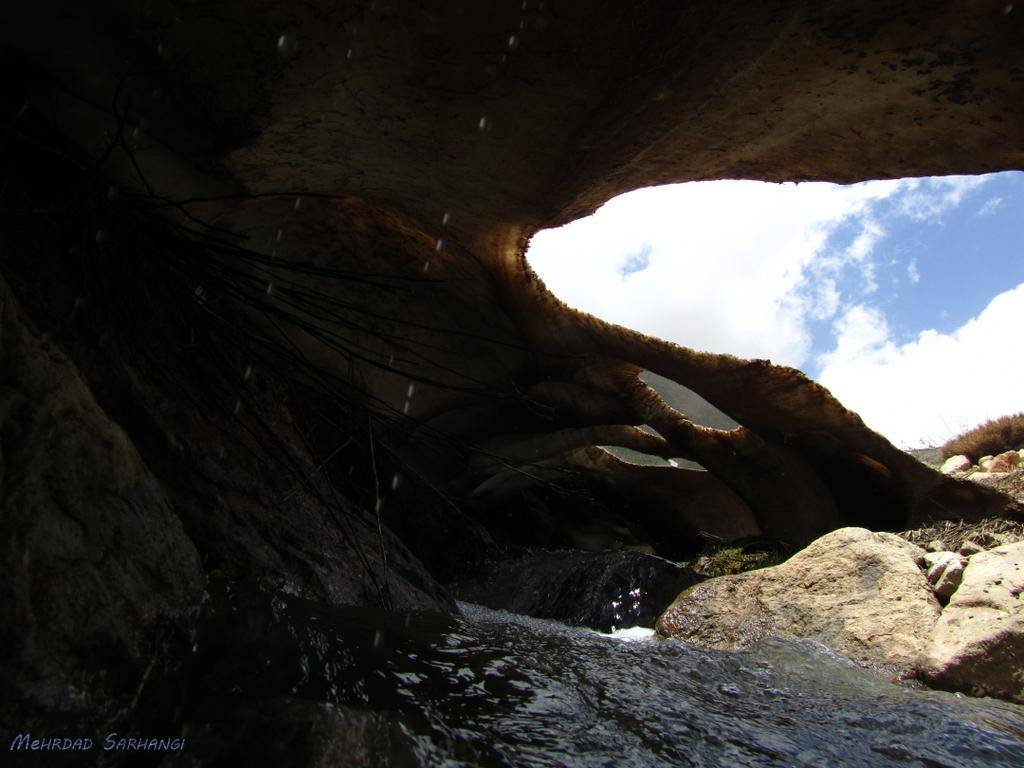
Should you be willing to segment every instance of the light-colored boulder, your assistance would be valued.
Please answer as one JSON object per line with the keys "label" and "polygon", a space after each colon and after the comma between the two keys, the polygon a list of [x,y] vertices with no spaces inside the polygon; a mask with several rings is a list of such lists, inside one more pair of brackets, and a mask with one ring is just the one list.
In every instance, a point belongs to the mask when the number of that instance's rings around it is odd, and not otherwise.
{"label": "light-colored boulder", "polygon": [[959,554],[965,557],[969,557],[985,550],[985,547],[973,540],[965,540],[959,550]]}
{"label": "light-colored boulder", "polygon": [[942,598],[948,599],[959,586],[967,560],[955,552],[937,552],[924,554],[925,566],[927,570],[927,578],[937,594]]}
{"label": "light-colored boulder", "polygon": [[947,545],[941,539],[936,539],[929,542],[926,547],[928,553],[944,552],[948,549]]}
{"label": "light-colored boulder", "polygon": [[662,637],[673,637],[704,646],[725,649],[742,649],[767,636],[814,639],[860,663],[882,668],[898,677],[915,671],[927,650],[929,634],[942,608],[916,561],[924,555],[921,549],[890,533],[876,533],[860,528],[842,528],[819,539],[779,566],[709,580],[683,592],[658,620],[655,628]]}
{"label": "light-colored boulder", "polygon": [[928,579],[930,583],[934,584],[938,577],[938,573],[952,560],[959,560],[960,556],[952,551],[929,551],[923,556],[925,569],[928,573]]}
{"label": "light-colored boulder", "polygon": [[965,478],[985,484],[989,484],[1006,477],[1012,473],[1004,472],[992,472],[981,470],[977,470],[966,476]]}
{"label": "light-colored boulder", "polygon": [[988,466],[988,472],[1009,472],[1013,471],[1019,467],[1021,463],[1021,458],[1017,451],[1007,451],[994,457]]}
{"label": "light-colored boulder", "polygon": [[964,572],[962,583],[937,621],[924,673],[924,678],[934,686],[980,696],[989,695],[1024,703],[1024,542],[999,547],[972,556]]}
{"label": "light-colored boulder", "polygon": [[982,457],[978,460],[977,465],[982,471],[988,471],[988,466],[991,462],[994,457],[991,455],[987,455]]}
{"label": "light-colored boulder", "polygon": [[948,458],[941,466],[940,471],[944,474],[952,474],[958,472],[964,472],[970,469],[973,465],[970,459],[963,455],[956,455]]}

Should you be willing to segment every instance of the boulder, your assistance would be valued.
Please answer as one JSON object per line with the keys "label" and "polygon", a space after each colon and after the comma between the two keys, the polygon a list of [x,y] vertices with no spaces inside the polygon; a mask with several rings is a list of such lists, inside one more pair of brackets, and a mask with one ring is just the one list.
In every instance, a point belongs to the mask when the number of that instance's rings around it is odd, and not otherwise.
{"label": "boulder", "polygon": [[964,568],[967,560],[956,553],[948,552],[925,553],[924,560],[928,578],[938,596],[948,599],[959,586]]}
{"label": "boulder", "polygon": [[982,471],[988,471],[990,464],[994,457],[991,455],[987,455],[982,457],[978,460],[977,465]]}
{"label": "boulder", "polygon": [[966,476],[967,478],[991,487],[994,482],[1005,478],[1012,473],[1006,472],[989,471],[979,469]]}
{"label": "boulder", "polygon": [[973,465],[969,458],[961,454],[949,457],[941,466],[940,471],[944,474],[952,474],[958,472],[963,472],[969,470]]}
{"label": "boulder", "polygon": [[963,580],[936,624],[923,676],[933,686],[978,696],[993,696],[1024,703],[1024,570],[1024,542],[999,547],[972,556],[963,574]]}
{"label": "boulder", "polygon": [[1021,463],[1021,458],[1017,451],[1010,450],[1002,453],[994,457],[988,466],[988,472],[1010,472],[1018,468]]}
{"label": "boulder", "polygon": [[985,550],[985,547],[978,543],[972,540],[965,540],[959,550],[959,554],[965,557],[969,557]]}
{"label": "boulder", "polygon": [[102,410],[72,361],[32,325],[4,281],[0,280],[0,471],[3,493],[0,502],[0,561],[3,565],[0,599],[0,688],[21,717],[34,707],[93,717],[104,692],[123,696],[134,690],[151,660],[157,633],[185,623],[191,606],[197,604],[205,581],[199,555],[159,484],[122,429]]}
{"label": "boulder", "polygon": [[658,634],[713,648],[743,649],[767,636],[814,639],[862,664],[881,668],[898,677],[913,674],[927,650],[928,639],[941,607],[916,561],[924,554],[921,549],[894,535],[847,527],[823,536],[780,566],[710,580],[685,591],[662,615],[655,626]]}

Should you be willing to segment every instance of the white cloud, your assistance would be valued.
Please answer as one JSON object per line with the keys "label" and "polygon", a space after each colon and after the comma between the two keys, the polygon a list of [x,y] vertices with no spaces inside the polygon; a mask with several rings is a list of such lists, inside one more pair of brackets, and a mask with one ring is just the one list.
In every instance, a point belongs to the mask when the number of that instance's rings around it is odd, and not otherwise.
{"label": "white cloud", "polygon": [[[592,216],[534,236],[527,258],[550,289],[566,302],[609,321],[697,349],[727,353],[801,367],[811,360],[814,324],[835,319],[836,347],[828,356],[827,372],[836,388],[849,393],[841,374],[844,370],[857,380],[864,374],[863,361],[903,347],[893,346],[884,315],[866,304],[895,300],[893,267],[903,262],[911,285],[922,277],[919,262],[910,255],[898,261],[884,247],[901,219],[941,226],[942,218],[987,181],[986,177],[946,177],[865,182],[849,186],[815,183],[777,185],[748,181],[719,181],[646,188],[613,199]],[[883,420],[893,437],[915,439],[937,431],[920,420],[907,432]]]}
{"label": "white cloud", "polygon": [[918,267],[916,258],[912,258],[907,267],[907,273],[909,280],[913,283],[919,283],[921,276]]}
{"label": "white cloud", "polygon": [[900,210],[902,214],[916,221],[937,219],[960,204],[966,194],[984,184],[986,180],[984,176],[948,176],[940,177],[909,179],[904,181],[904,193],[900,198]]}
{"label": "white cloud", "polygon": [[976,215],[981,216],[988,216],[994,214],[996,210],[1000,207],[1003,202],[1003,198],[999,196],[994,196],[989,198],[978,211]]}
{"label": "white cloud", "polygon": [[[878,181],[844,187],[827,184],[774,185],[747,181],[721,181],[643,189],[612,200],[593,216],[535,236],[528,255],[532,265],[553,292],[567,302],[610,321],[692,347],[800,365],[807,359],[812,341],[806,317],[827,318],[837,312],[840,294],[833,274],[851,260],[861,262],[864,275],[871,275],[869,251],[882,232],[878,225],[862,224],[862,238],[851,254],[834,254],[831,265],[815,265],[819,278],[808,284],[809,268],[837,226],[900,189],[900,181]],[[645,251],[648,265],[641,271],[629,271],[631,257]]]}
{"label": "white cloud", "polygon": [[849,308],[835,323],[836,347],[821,358],[822,372],[818,380],[849,407],[858,412],[867,424],[897,443],[908,447],[939,443],[990,418],[1024,410],[1024,394],[1019,386],[1024,377],[1024,356],[1017,355],[1014,339],[1018,337],[1024,310],[1024,283],[995,297],[981,313],[951,333],[943,334],[931,329],[921,332],[914,341],[901,345],[894,343],[883,313],[876,308],[859,305]]}

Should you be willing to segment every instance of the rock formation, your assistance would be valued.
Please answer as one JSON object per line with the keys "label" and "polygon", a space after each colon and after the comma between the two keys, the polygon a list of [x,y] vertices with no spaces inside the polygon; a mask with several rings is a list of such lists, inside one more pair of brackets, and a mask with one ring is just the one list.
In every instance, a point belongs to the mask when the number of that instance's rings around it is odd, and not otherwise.
{"label": "rock formation", "polygon": [[[915,175],[982,172],[1024,167],[1023,15],[1008,5],[935,2],[844,5],[702,2],[595,6],[582,1],[420,6],[395,0],[332,3],[88,4],[42,0],[9,8],[0,33],[3,66],[0,204],[4,276],[28,319],[3,330],[21,340],[5,353],[4,489],[33,486],[38,514],[4,513],[4,593],[4,665],[31,653],[17,639],[38,635],[37,595],[48,583],[61,607],[105,595],[125,603],[119,640],[141,664],[133,631],[150,636],[194,599],[204,570],[257,580],[330,602],[448,608],[448,596],[423,569],[440,526],[457,533],[439,542],[472,551],[487,544],[471,515],[516,504],[525,488],[576,501],[651,487],[631,524],[685,541],[717,522],[720,535],[751,531],[796,545],[845,523],[896,529],[930,517],[979,516],[1006,508],[1007,499],[989,489],[936,473],[898,450],[798,370],[687,349],[610,325],[564,306],[531,272],[522,255],[532,233],[587,214],[614,195],[644,185],[719,178],[852,181]],[[733,430],[702,428],[668,405],[638,377],[646,370],[687,386],[739,423]],[[698,462],[710,472],[624,465],[594,447],[612,444]],[[97,658],[87,632],[49,662],[59,688],[81,652]],[[96,577],[50,581],[37,565],[95,561]],[[65,390],[71,421],[38,394]],[[35,687],[23,680],[8,695],[37,703]],[[45,370],[44,383],[24,384],[28,369],[20,356]],[[136,574],[129,591],[117,591],[118,568]]]}
{"label": "rock formation", "polygon": [[1005,545],[963,556],[948,551],[929,553],[895,535],[852,528],[833,531],[779,566],[709,580],[685,590],[657,621],[658,634],[709,647],[733,650],[749,648],[768,636],[817,641],[859,663],[897,678],[916,677],[943,689],[1024,702],[1024,541]]}
{"label": "rock formation", "polygon": [[731,650],[748,648],[765,637],[778,636],[816,640],[862,664],[880,667],[897,677],[915,674],[927,649],[927,639],[942,609],[915,560],[924,558],[924,551],[892,534],[871,532],[864,529],[845,528],[826,535],[779,566],[708,580],[682,593],[659,619],[656,628],[663,637],[674,637],[705,646]]}
{"label": "rock formation", "polygon": [[1024,542],[999,547],[971,556],[960,585],[945,608],[936,626],[924,671],[929,683],[949,690],[964,691],[974,695],[993,696],[1024,703],[1024,569]]}

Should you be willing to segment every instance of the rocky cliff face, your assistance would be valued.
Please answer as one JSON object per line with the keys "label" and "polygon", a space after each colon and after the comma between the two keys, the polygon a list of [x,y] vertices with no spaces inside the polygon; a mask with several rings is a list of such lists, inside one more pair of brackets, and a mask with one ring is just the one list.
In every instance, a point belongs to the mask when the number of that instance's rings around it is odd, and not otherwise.
{"label": "rocky cliff face", "polygon": [[[920,3],[843,5],[702,2],[600,6],[585,2],[446,3],[441,9],[377,0],[298,7],[284,2],[167,5],[39,3],[19,5],[3,25],[3,270],[8,283],[4,331],[4,567],[15,576],[5,584],[3,654],[17,703],[74,702],[73,672],[112,669],[104,650],[117,646],[133,669],[112,686],[130,699],[148,638],[195,606],[205,573],[252,580],[334,603],[446,608],[452,605],[434,575],[491,547],[490,534],[471,519],[514,508],[527,489],[555,508],[568,493],[574,506],[632,504],[621,522],[665,554],[680,550],[714,522],[718,536],[760,533],[795,545],[844,523],[897,528],[931,516],[977,516],[1006,507],[1005,497],[934,472],[898,451],[797,370],[685,349],[598,321],[563,306],[527,268],[522,253],[532,232],[582,216],[619,192],[656,183],[729,177],[838,181],[1024,167],[1024,16],[999,4]],[[669,406],[638,377],[645,369],[687,386],[739,423],[733,431],[700,427]],[[612,444],[697,461],[711,472],[624,466],[593,446]],[[91,630],[70,635],[77,611],[90,614]]]}

